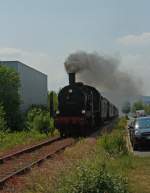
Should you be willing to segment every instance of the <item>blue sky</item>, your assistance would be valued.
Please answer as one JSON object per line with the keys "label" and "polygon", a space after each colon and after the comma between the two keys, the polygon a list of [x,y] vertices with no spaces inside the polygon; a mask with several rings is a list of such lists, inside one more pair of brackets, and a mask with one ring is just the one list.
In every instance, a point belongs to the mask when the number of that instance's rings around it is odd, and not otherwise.
{"label": "blue sky", "polygon": [[134,76],[139,76],[144,82],[143,86],[145,94],[150,94],[148,82],[149,78],[150,62],[149,49],[150,51],[150,27],[149,23],[150,13],[149,9],[150,5],[150,0],[65,0],[0,0],[0,60],[19,60],[48,74],[49,78],[49,89],[57,89],[67,83],[67,77],[63,65],[65,58],[71,53],[78,50],[83,50],[89,52],[97,51],[99,54],[104,53],[112,55],[118,55],[121,59],[121,68],[134,74]]}

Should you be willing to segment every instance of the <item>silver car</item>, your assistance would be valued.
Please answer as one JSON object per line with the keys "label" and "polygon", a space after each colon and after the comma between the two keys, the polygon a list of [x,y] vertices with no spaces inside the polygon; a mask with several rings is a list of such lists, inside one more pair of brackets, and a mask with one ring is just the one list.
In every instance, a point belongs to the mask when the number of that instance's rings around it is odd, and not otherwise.
{"label": "silver car", "polygon": [[133,148],[135,150],[139,149],[141,146],[141,145],[145,144],[150,145],[150,117],[139,117],[137,118],[130,124],[129,129],[130,137]]}

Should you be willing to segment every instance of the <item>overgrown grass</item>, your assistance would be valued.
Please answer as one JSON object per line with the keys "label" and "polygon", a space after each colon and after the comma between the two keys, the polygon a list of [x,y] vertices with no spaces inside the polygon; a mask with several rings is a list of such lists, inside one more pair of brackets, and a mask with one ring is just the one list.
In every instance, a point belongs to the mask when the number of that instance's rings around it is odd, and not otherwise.
{"label": "overgrown grass", "polygon": [[[95,157],[94,156],[94,160],[92,159],[81,161],[79,165],[72,170],[71,171],[67,176],[63,177],[62,177],[58,183],[58,187],[57,187],[55,192],[58,193],[102,193],[106,192],[113,193],[128,193],[126,179],[119,175],[111,173],[105,166],[103,162],[101,160],[99,156]],[[64,176],[64,172],[63,175]]]}
{"label": "overgrown grass", "polygon": [[[49,113],[46,107],[42,106],[32,106],[24,115],[23,124],[24,126],[22,131],[13,131],[9,128],[6,127],[5,119],[5,114],[1,105],[0,103],[0,151],[4,151],[8,149],[12,149],[16,146],[23,145],[27,145],[31,143],[37,142],[43,139],[45,139],[51,136],[58,135],[58,131],[56,130],[55,130],[53,121],[50,117]],[[4,152],[0,152],[1,155]]]}
{"label": "overgrown grass", "polygon": [[108,155],[107,156],[113,157],[117,156],[116,157],[126,154],[128,154],[128,150],[126,144],[126,139],[125,128],[127,121],[126,123],[126,119],[122,118],[123,119],[119,119],[115,125],[113,131],[110,133],[109,134],[105,132],[97,141],[97,145],[98,145],[97,149],[99,149],[101,151],[106,151],[104,152]]}
{"label": "overgrown grass", "polygon": [[129,188],[131,192],[136,193],[150,193],[150,157],[134,157],[132,160],[132,165],[133,165],[132,169],[127,169],[126,173],[127,173],[129,184]]}
{"label": "overgrown grass", "polygon": [[150,192],[150,188],[149,184],[150,180],[150,157],[141,157],[135,156],[129,152],[128,151],[126,144],[126,137],[125,139],[126,134],[125,127],[127,122],[125,118],[121,118],[116,125],[115,128],[112,133],[108,134],[106,134],[100,138],[98,140],[97,146],[97,150],[100,152],[98,153],[103,152],[105,155],[105,160],[106,166],[110,172],[114,173],[118,173],[128,179],[128,188],[129,192],[134,193],[148,193]]}
{"label": "overgrown grass", "polygon": [[108,135],[108,134],[103,135],[102,138],[99,139],[98,142],[101,147],[104,148],[104,149],[106,152],[107,153],[111,156],[116,156],[126,154],[128,152],[124,135],[121,133],[124,131],[116,130],[115,131]]}
{"label": "overgrown grass", "polygon": [[130,193],[148,193],[150,192],[150,188],[149,184],[150,180],[150,157],[140,157],[129,154],[128,155],[124,155],[114,159],[109,159],[111,160],[107,161],[107,167],[110,172],[116,173],[120,173],[120,175],[125,177],[127,179],[128,183],[128,189]]}
{"label": "overgrown grass", "polygon": [[39,133],[39,132],[35,130],[30,130],[32,131],[22,131],[10,133],[11,132],[0,132],[0,151],[2,151],[6,150],[11,149],[18,145],[25,145],[29,144],[33,142],[37,142],[43,139],[45,139],[51,136],[49,135],[48,137],[47,135],[43,133]]}
{"label": "overgrown grass", "polygon": [[116,127],[114,131],[113,132],[109,134],[105,134],[101,137],[98,139],[97,144],[95,151],[92,156],[89,156],[87,160],[83,160],[71,171],[69,171],[69,175],[65,176],[64,172],[62,176],[63,176],[58,183],[58,187],[56,189],[56,193],[102,193],[106,192],[113,193],[125,193],[129,192],[128,189],[127,182],[125,177],[118,169],[118,172],[114,171],[112,167],[108,163],[112,160],[116,159],[121,156],[124,156],[128,154],[128,151],[126,145],[126,141],[124,135],[124,129],[126,122],[126,120],[122,119],[120,120],[119,120],[115,127]]}
{"label": "overgrown grass", "polygon": [[125,118],[120,118],[117,123],[114,130],[109,134],[105,134],[97,140],[97,145],[94,153],[90,156],[88,160],[83,160],[76,168],[69,172],[69,173],[66,177],[62,177],[57,190],[56,188],[56,192],[65,193],[65,192],[69,193],[73,192],[74,193],[81,192],[92,193],[99,192],[97,193],[106,192],[112,193],[115,192],[119,192],[146,193],[150,193],[150,188],[149,184],[150,180],[150,158],[145,158],[137,157],[128,152],[127,145],[126,147],[125,128],[127,122]]}

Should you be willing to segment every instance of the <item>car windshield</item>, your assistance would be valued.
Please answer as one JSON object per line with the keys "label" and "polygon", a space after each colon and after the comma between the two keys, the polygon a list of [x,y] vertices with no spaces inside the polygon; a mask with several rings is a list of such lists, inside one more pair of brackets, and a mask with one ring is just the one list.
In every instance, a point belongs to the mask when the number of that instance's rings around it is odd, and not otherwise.
{"label": "car windshield", "polygon": [[136,125],[141,129],[150,128],[150,118],[144,118],[146,119],[141,119],[137,120],[137,124]]}

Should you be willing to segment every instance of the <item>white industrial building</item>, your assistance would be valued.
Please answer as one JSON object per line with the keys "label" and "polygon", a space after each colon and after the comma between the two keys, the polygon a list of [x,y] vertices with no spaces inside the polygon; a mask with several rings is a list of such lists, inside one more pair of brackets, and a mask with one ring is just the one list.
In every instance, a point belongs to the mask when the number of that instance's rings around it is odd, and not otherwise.
{"label": "white industrial building", "polygon": [[32,105],[47,105],[48,97],[48,92],[47,79],[47,75],[37,70],[32,68],[21,62],[17,61],[0,61],[0,65],[5,65],[14,69],[18,72],[20,76],[21,86],[20,90],[19,90],[21,97],[22,102],[21,106],[21,110],[24,111],[25,111]]}

